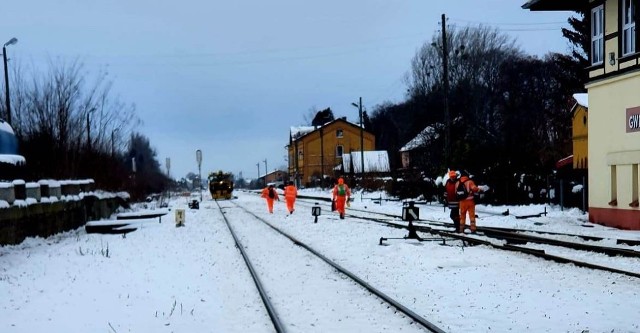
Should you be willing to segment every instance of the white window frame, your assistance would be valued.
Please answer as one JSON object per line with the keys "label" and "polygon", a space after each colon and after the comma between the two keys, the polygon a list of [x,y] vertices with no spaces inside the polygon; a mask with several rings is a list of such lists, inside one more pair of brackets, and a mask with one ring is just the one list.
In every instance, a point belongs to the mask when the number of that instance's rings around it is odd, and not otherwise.
{"label": "white window frame", "polygon": [[622,12],[621,16],[622,20],[622,54],[623,56],[632,54],[636,52],[636,30],[635,17],[634,13],[636,9],[635,8],[634,0],[622,0]]}
{"label": "white window frame", "polygon": [[603,63],[604,57],[604,4],[596,7],[591,10],[591,65],[599,65]]}
{"label": "white window frame", "polygon": [[342,129],[337,129],[336,132],[336,138],[342,138],[344,137],[344,133]]}
{"label": "white window frame", "polygon": [[338,158],[342,158],[343,152],[344,154],[344,149],[343,145],[337,145],[336,148],[336,157]]}

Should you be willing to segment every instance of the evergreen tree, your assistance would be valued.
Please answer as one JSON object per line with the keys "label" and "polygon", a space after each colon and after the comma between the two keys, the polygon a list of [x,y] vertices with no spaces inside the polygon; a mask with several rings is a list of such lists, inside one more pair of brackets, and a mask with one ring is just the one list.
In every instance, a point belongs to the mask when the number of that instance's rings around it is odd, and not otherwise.
{"label": "evergreen tree", "polygon": [[328,108],[317,112],[311,124],[313,126],[321,126],[331,121],[335,120],[334,114],[330,108]]}
{"label": "evergreen tree", "polygon": [[572,48],[571,57],[562,61],[563,65],[570,68],[573,71],[579,74],[578,77],[582,86],[586,84],[588,80],[588,73],[585,69],[590,65],[589,57],[590,41],[590,18],[586,10],[583,10],[576,13],[580,16],[576,17],[572,16],[567,20],[571,28],[562,28],[562,34],[569,42]]}
{"label": "evergreen tree", "polygon": [[134,199],[138,199],[149,193],[157,193],[165,190],[168,183],[168,179],[165,174],[161,171],[160,164],[156,158],[157,154],[151,146],[148,138],[139,133],[133,133],[130,138],[128,151],[126,155],[127,157],[127,165],[131,173],[132,180],[131,187],[131,194]]}

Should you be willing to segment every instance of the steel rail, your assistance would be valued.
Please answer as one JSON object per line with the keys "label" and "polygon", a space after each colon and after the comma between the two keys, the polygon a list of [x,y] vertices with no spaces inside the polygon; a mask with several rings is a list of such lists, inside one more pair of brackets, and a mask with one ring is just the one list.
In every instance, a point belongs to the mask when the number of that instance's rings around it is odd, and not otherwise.
{"label": "steel rail", "polygon": [[445,331],[396,301],[387,295],[372,286],[352,273],[315,250],[297,239],[274,226],[269,222],[243,207],[237,203],[233,202],[234,205],[261,221],[280,234],[291,240],[295,244],[309,251],[343,274],[347,276],[360,285],[369,291],[393,306],[401,312],[420,324],[431,332],[438,333],[444,333]]}
{"label": "steel rail", "polygon": [[488,227],[478,228],[478,231],[482,231],[484,235],[492,238],[512,240],[517,242],[520,241],[559,246],[578,250],[602,253],[611,256],[615,256],[620,255],[620,256],[640,258],[640,252],[632,250],[587,244],[577,243],[528,235],[516,234],[516,232],[501,230]]}
{"label": "steel rail", "polygon": [[[577,266],[600,270],[640,278],[640,273],[632,272],[586,262],[548,254],[543,250],[539,250],[521,247],[510,244],[498,245],[486,240],[476,238],[465,235],[442,230],[434,229],[428,226],[424,226],[414,225],[417,231],[425,232],[451,238],[455,238],[474,245],[484,245],[501,250],[514,251],[532,255],[544,259],[567,264],[573,264]],[[404,225],[392,222],[379,220],[374,218],[362,217],[351,214],[349,216],[360,219],[373,221],[377,223],[385,224],[391,227],[398,228],[407,227]],[[392,216],[389,214],[366,211],[366,213],[379,214],[387,216]],[[624,255],[630,250],[620,249],[620,255]],[[515,237],[511,240],[518,241],[523,241],[522,237]],[[633,254],[625,256],[637,256]],[[441,223],[439,220],[433,222]],[[577,243],[568,243],[572,245]]]}
{"label": "steel rail", "polygon": [[237,237],[235,233],[221,207],[217,200],[215,200],[221,214],[230,232],[234,239],[236,247],[239,249],[253,279],[265,307],[276,331],[277,332],[286,332],[286,331],[277,314],[273,305],[270,301],[263,286],[244,249],[240,241]]}
{"label": "steel rail", "polygon": [[[606,239],[602,237],[562,233],[533,230],[519,229],[514,229],[495,227],[484,227],[478,226],[477,229],[480,232],[484,232],[487,237],[496,238],[507,238],[515,242],[529,242],[543,244],[553,245],[580,250],[606,254],[611,256],[640,257],[640,252],[635,250],[579,243],[570,242],[547,238],[525,235],[518,235],[514,232],[529,232],[541,234],[547,234],[561,236],[575,237],[587,240],[598,241]],[[349,211],[354,211],[381,215],[389,217],[401,218],[401,216],[392,214],[377,212],[373,212],[350,208]],[[451,223],[426,219],[419,219],[413,222],[421,222],[436,223],[443,226],[452,226]],[[634,240],[616,239],[617,244],[625,243],[626,244],[633,244]],[[372,219],[380,222],[384,222],[376,219]]]}

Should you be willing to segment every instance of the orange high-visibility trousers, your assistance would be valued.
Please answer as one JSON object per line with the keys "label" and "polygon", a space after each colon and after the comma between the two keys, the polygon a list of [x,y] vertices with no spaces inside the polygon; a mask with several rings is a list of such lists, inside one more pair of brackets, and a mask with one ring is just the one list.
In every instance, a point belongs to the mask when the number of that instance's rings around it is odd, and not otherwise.
{"label": "orange high-visibility trousers", "polygon": [[345,208],[346,196],[337,196],[336,201],[336,210],[342,215],[346,214],[345,213]]}
{"label": "orange high-visibility trousers", "polygon": [[274,199],[268,198],[265,200],[267,201],[267,205],[269,213],[273,213],[273,211]]}
{"label": "orange high-visibility trousers", "polygon": [[294,197],[286,197],[285,199],[287,208],[290,213],[294,211],[294,207],[296,198]]}
{"label": "orange high-visibility trousers", "polygon": [[468,211],[470,223],[470,228],[471,232],[476,232],[475,209],[475,203],[473,199],[464,199],[459,202],[460,208],[460,232],[464,232],[466,216]]}

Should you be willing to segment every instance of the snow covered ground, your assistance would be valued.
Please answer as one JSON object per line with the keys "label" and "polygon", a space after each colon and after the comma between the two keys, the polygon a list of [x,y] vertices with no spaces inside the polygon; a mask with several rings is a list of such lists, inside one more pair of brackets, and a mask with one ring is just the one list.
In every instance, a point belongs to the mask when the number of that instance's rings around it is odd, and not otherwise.
{"label": "snow covered ground", "polygon": [[[139,228],[124,238],[120,235],[86,234],[83,228],[43,239],[31,238],[18,245],[0,247],[0,332],[274,332],[239,253],[215,203],[205,196],[199,210],[187,209],[187,198],[172,198],[169,214],[159,224],[157,218],[131,222]],[[315,225],[311,213],[312,203],[298,202],[294,215],[288,216],[283,202],[277,202],[274,215],[268,214],[263,200],[253,193],[237,191],[238,199],[234,200],[324,254],[426,319],[448,332],[640,332],[640,279],[550,262],[522,254],[501,252],[484,246],[464,247],[452,240],[445,247],[436,243],[411,240],[389,240],[386,246],[377,245],[380,237],[403,237],[407,232],[351,218],[341,220],[322,203],[323,214]],[[587,223],[587,216],[578,211],[547,207],[548,215],[537,218],[517,219],[512,215],[530,215],[544,212],[545,206],[509,207],[478,206],[478,225],[536,229],[615,238],[640,239],[640,232],[617,230]],[[333,311],[311,311],[299,307],[313,293],[329,291],[310,288],[290,289],[295,301],[278,304],[280,313],[295,313],[295,320],[284,321],[289,332],[325,332],[329,326],[332,332],[373,332],[365,322],[376,320],[377,312],[370,309],[346,313],[344,321],[354,318],[350,325],[339,326],[323,323],[330,320],[323,313],[344,311],[339,304],[326,304]],[[237,226],[241,238],[275,255],[300,249],[289,241],[269,241],[268,231],[236,209],[225,209],[226,215]],[[266,291],[287,290],[285,275],[296,271],[292,278],[307,279],[314,275],[330,277],[331,271],[300,259],[280,261],[281,268],[263,271]],[[354,194],[353,208],[401,214],[401,203],[383,201],[380,206],[369,199],[379,194]],[[420,206],[420,217],[449,222],[448,212],[440,206]],[[408,319],[399,318],[391,327],[379,326],[378,331],[415,331]],[[173,221],[175,209],[186,209],[186,226],[177,229]],[[354,304],[371,301],[368,292],[344,294]],[[626,269],[640,272],[640,260],[624,263]],[[305,190],[300,194],[330,196],[329,191]],[[510,216],[495,215],[507,209]],[[602,261],[619,260],[603,256]]]}

